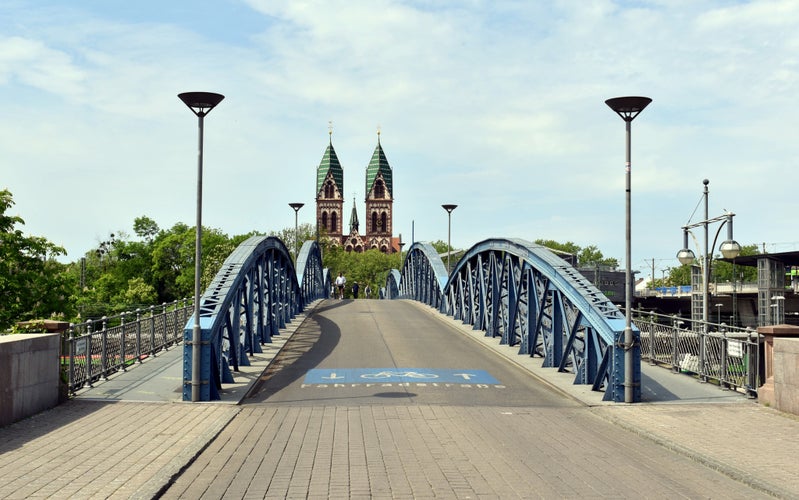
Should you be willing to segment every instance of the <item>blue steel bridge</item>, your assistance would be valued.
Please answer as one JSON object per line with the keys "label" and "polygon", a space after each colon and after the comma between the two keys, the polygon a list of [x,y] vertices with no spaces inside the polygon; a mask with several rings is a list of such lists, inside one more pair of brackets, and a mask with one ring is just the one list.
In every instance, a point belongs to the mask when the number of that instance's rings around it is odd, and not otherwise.
{"label": "blue steel bridge", "polygon": [[[415,242],[406,253],[402,268],[391,270],[381,294],[382,299],[409,299],[419,301],[492,337],[499,337],[502,344],[524,356],[540,358],[543,367],[574,374],[574,384],[587,384],[597,391],[604,391],[604,400],[624,402],[625,347],[623,343],[625,317],[618,308],[572,266],[541,245],[518,239],[488,239],[471,247],[449,273],[435,250],[427,243]],[[201,352],[200,375],[200,401],[219,400],[219,389],[232,382],[239,367],[249,365],[248,356],[257,353],[294,317],[315,300],[330,297],[331,275],[322,266],[320,249],[316,241],[305,241],[294,264],[285,243],[274,237],[254,236],[244,242],[228,257],[200,299]],[[184,331],[184,369],[183,400],[192,400],[192,327],[195,321],[191,317]],[[640,401],[640,334],[634,327],[633,370],[634,402]]]}

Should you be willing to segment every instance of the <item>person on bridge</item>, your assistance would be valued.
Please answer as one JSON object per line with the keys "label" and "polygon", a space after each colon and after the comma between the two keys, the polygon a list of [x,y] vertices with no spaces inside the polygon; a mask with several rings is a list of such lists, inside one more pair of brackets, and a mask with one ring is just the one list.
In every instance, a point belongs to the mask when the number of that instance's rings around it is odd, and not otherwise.
{"label": "person on bridge", "polygon": [[355,281],[352,287],[353,298],[356,299],[358,298],[359,286],[357,281]]}
{"label": "person on bridge", "polygon": [[338,290],[338,298],[343,300],[344,296],[344,287],[346,283],[346,278],[344,277],[342,272],[340,272],[338,277],[336,278],[335,283],[336,286]]}
{"label": "person on bridge", "polygon": [[365,298],[369,299],[371,294],[371,289],[369,284],[367,284],[364,290],[365,294]]}

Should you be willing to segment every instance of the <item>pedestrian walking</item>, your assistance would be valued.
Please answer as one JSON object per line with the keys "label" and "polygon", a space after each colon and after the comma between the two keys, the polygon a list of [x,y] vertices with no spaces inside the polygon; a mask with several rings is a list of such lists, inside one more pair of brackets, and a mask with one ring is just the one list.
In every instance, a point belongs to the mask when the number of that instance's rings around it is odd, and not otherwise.
{"label": "pedestrian walking", "polygon": [[352,287],[353,298],[356,299],[358,298],[359,288],[358,282],[356,281],[355,281]]}
{"label": "pedestrian walking", "polygon": [[369,284],[367,284],[364,290],[365,294],[365,298],[369,299],[371,294],[371,289]]}
{"label": "pedestrian walking", "polygon": [[346,283],[346,279],[343,274],[341,271],[336,279],[335,284],[338,290],[338,298],[343,300],[344,296],[344,288]]}

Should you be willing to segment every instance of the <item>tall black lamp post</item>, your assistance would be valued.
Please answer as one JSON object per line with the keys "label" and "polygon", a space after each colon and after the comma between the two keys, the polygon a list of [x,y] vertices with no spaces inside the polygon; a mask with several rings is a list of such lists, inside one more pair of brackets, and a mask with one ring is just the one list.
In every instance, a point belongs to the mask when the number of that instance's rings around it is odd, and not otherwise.
{"label": "tall black lamp post", "polygon": [[604,102],[626,122],[626,160],[625,164],[626,180],[626,234],[625,238],[626,246],[625,312],[624,347],[625,352],[624,361],[625,368],[624,381],[624,403],[634,403],[633,349],[634,341],[632,329],[631,312],[632,305],[633,287],[631,265],[631,123],[653,99],[646,97],[629,96],[608,99]]}
{"label": "tall black lamp post", "polygon": [[451,214],[458,205],[452,204],[443,204],[442,208],[447,211],[448,215],[448,242],[447,263],[447,269],[448,275],[451,270],[450,265],[451,243]]}
{"label": "tall black lamp post", "polygon": [[199,127],[198,152],[197,194],[196,205],[195,262],[194,319],[192,334],[192,361],[191,402],[200,401],[201,389],[200,363],[201,353],[200,301],[201,291],[200,287],[201,269],[202,206],[203,141],[204,123],[204,117],[224,99],[224,95],[208,92],[188,92],[177,95],[191,110],[198,118]]}
{"label": "tall black lamp post", "polygon": [[289,203],[289,205],[295,212],[295,253],[294,257],[295,259],[295,265],[298,255],[299,240],[298,229],[298,213],[299,209],[303,207],[304,203],[295,202],[293,203]]}

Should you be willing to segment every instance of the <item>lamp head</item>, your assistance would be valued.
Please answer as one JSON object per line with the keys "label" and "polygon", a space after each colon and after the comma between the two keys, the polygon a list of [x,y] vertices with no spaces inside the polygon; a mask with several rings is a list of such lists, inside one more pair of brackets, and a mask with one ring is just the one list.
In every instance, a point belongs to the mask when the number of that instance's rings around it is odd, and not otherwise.
{"label": "lamp head", "polygon": [[206,115],[217,105],[224,99],[224,95],[208,92],[186,92],[177,95],[198,117],[202,117]]}
{"label": "lamp head", "polygon": [[449,213],[450,213],[459,205],[451,204],[443,204],[442,207],[443,208]]}
{"label": "lamp head", "polygon": [[740,255],[741,251],[741,246],[737,241],[733,240],[725,240],[720,246],[720,251],[725,259],[733,259]]}
{"label": "lamp head", "polygon": [[684,248],[678,252],[677,257],[680,263],[684,265],[688,265],[692,264],[695,260],[695,255],[693,251],[687,248]]}
{"label": "lamp head", "polygon": [[626,122],[631,122],[648,104],[652,102],[652,99],[647,97],[633,96],[628,96],[626,97],[617,97],[606,100],[605,103]]}

